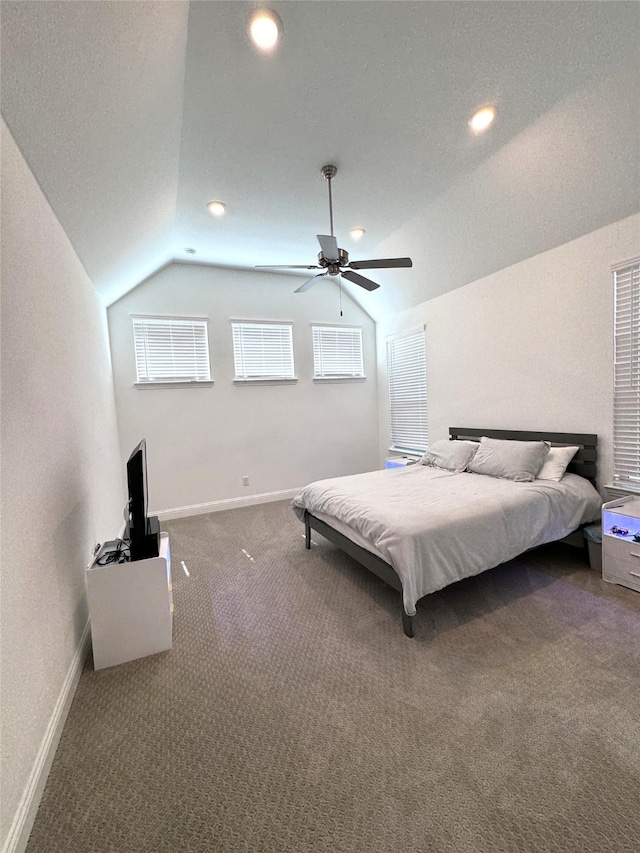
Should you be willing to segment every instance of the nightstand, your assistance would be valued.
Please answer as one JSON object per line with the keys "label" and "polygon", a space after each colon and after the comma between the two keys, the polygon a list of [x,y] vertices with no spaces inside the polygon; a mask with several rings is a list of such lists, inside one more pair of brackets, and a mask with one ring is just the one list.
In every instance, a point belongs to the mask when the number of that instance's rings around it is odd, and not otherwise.
{"label": "nightstand", "polygon": [[633,496],[627,496],[604,504],[602,510],[602,535],[603,549],[602,553],[603,563],[602,576],[605,581],[618,584],[640,592],[640,499]]}
{"label": "nightstand", "polygon": [[419,457],[395,456],[397,457],[388,457],[385,462],[385,469],[404,467],[415,464],[419,461]]}

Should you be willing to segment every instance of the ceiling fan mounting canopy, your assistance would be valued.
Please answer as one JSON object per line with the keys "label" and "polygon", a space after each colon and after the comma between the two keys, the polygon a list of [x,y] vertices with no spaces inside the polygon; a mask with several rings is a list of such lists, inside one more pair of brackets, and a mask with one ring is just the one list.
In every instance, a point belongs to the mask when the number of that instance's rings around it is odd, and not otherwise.
{"label": "ceiling fan mounting canopy", "polygon": [[379,288],[378,284],[354,271],[360,269],[374,269],[408,267],[412,267],[411,258],[378,259],[349,262],[349,256],[347,251],[338,247],[333,228],[333,211],[331,182],[337,173],[336,165],[329,164],[322,167],[321,173],[328,182],[330,226],[331,235],[317,235],[321,250],[318,256],[318,265],[262,265],[255,267],[261,269],[281,268],[296,269],[322,269],[322,272],[314,276],[296,289],[296,293],[304,292],[309,289],[321,279],[327,276],[341,276],[347,280],[369,291]]}

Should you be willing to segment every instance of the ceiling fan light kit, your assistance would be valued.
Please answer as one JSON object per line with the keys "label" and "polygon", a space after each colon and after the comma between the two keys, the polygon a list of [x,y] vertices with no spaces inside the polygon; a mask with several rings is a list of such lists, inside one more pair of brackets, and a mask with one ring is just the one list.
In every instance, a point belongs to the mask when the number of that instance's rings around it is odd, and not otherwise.
{"label": "ceiling fan light kit", "polygon": [[[325,270],[305,282],[293,292],[297,293],[306,292],[321,279],[327,276],[341,277],[369,291],[377,289],[380,285],[355,271],[362,269],[382,269],[387,268],[412,267],[412,262],[410,258],[379,259],[355,261],[350,262],[348,252],[338,246],[333,227],[333,208],[331,182],[337,173],[337,166],[329,164],[322,167],[321,173],[328,182],[330,229],[330,235],[317,235],[321,250],[318,256],[318,265],[292,265],[284,264],[256,266],[256,269],[320,269]],[[352,229],[361,232],[360,237],[364,234],[364,229]]]}

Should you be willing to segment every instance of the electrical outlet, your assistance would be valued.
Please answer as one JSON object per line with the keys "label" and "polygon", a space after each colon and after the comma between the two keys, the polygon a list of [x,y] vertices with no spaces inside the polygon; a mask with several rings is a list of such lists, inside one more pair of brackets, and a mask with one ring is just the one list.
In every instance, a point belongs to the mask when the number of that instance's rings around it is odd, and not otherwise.
{"label": "electrical outlet", "polygon": [[242,485],[244,486],[248,486],[249,484],[249,476],[246,475],[242,477]]}

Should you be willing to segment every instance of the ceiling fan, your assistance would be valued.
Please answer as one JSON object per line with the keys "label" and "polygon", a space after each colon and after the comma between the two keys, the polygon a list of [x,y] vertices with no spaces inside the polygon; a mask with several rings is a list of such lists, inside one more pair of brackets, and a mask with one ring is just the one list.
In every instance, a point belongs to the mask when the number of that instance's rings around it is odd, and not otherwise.
{"label": "ceiling fan", "polygon": [[354,271],[364,269],[377,269],[399,267],[412,267],[411,258],[380,259],[355,261],[349,262],[349,255],[344,249],[339,248],[333,232],[333,215],[331,182],[337,172],[337,168],[333,165],[327,165],[322,168],[321,173],[328,182],[330,223],[331,235],[316,235],[322,251],[318,254],[318,265],[266,265],[256,266],[257,269],[285,268],[290,269],[321,269],[325,271],[312,277],[295,290],[296,293],[305,292],[327,275],[332,276],[340,276],[369,291],[377,289],[380,285]]}

